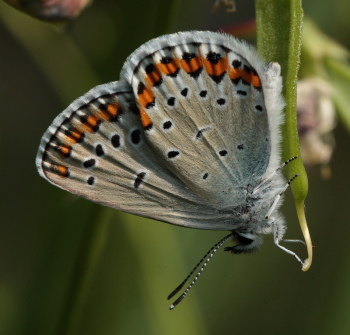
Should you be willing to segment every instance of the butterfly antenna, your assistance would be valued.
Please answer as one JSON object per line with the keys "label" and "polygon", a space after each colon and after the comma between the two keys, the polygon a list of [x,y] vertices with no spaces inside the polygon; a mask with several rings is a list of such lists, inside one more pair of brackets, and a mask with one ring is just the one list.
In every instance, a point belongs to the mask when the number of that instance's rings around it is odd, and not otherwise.
{"label": "butterfly antenna", "polygon": [[202,258],[197,264],[194,268],[181,284],[173,291],[171,293],[167,298],[168,300],[170,299],[180,291],[188,280],[201,264],[204,262],[203,266],[201,268],[194,279],[193,280],[187,288],[177,300],[170,306],[170,310],[174,309],[186,296],[189,292],[192,287],[198,279],[204,270],[205,268],[216,252],[218,250],[232,237],[234,237],[232,233],[222,239],[213,246]]}
{"label": "butterfly antenna", "polygon": [[283,163],[274,171],[266,178],[259,183],[255,188],[252,193],[254,194],[265,184],[282,169],[288,164],[298,158],[299,158],[299,156],[295,156],[291,158]]}

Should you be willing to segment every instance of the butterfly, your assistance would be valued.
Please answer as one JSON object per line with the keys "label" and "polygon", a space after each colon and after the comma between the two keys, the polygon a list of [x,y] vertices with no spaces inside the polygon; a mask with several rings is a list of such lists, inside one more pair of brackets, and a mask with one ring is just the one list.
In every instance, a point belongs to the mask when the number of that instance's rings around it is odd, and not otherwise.
{"label": "butterfly", "polygon": [[[162,36],[145,43],[128,57],[121,71],[120,80],[97,86],[75,101],[55,119],[42,138],[35,163],[40,175],[56,186],[99,204],[137,215],[189,228],[232,231],[211,250],[211,255],[228,240],[235,240],[235,245],[226,249],[236,254],[254,251],[260,247],[263,234],[273,234],[275,244],[301,261],[295,253],[280,245],[284,237],[286,227],[284,219],[279,210],[283,193],[296,176],[286,182],[282,175],[282,167],[297,158],[296,156],[281,165],[280,148],[281,141],[280,126],[283,121],[282,82],[279,63],[265,63],[253,47],[228,35],[213,32],[191,31]],[[179,298],[174,307],[187,293]],[[170,297],[179,291],[178,287]]]}

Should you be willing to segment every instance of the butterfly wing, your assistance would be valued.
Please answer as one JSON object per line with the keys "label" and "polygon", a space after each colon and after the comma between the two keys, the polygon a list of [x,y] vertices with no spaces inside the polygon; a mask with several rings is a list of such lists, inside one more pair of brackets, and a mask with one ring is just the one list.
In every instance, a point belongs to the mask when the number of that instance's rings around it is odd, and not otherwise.
{"label": "butterfly wing", "polygon": [[193,228],[225,230],[237,228],[240,224],[235,218],[234,207],[245,201],[243,189],[250,183],[262,178],[279,165],[279,146],[280,138],[278,127],[281,122],[280,111],[283,105],[280,93],[279,66],[265,66],[253,49],[231,37],[220,34],[207,32],[189,32],[165,36],[148,42],[133,53],[126,62],[121,73],[121,81],[98,86],[74,102],[56,118],[43,137],[36,160],[39,173],[55,185],[100,204],[138,215]]}
{"label": "butterfly wing", "polygon": [[39,173],[53,184],[71,192],[100,204],[134,214],[188,227],[207,229],[229,229],[229,213],[221,215],[221,223],[215,225],[220,214],[210,207],[162,164],[157,155],[146,141],[138,110],[131,87],[127,83],[113,82],[95,88],[74,102],[56,118],[42,138],[36,162]]}
{"label": "butterfly wing", "polygon": [[243,189],[249,184],[256,183],[279,165],[279,144],[280,140],[278,128],[281,122],[281,111],[283,104],[279,88],[280,84],[279,64],[267,66],[262,62],[253,48],[227,35],[209,32],[186,32],[161,37],[144,44],[129,57],[123,68],[121,76],[131,84],[139,107],[144,130],[151,147],[167,167],[188,187],[214,207],[220,209],[231,208],[243,201],[245,196]]}

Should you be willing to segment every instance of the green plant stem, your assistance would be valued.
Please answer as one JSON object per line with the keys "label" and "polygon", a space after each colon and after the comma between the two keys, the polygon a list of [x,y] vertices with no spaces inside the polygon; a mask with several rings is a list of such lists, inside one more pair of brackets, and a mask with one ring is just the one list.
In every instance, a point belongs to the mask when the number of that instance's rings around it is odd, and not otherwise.
{"label": "green plant stem", "polygon": [[[258,48],[260,53],[266,60],[278,62],[281,66],[283,81],[283,94],[286,102],[285,113],[285,123],[282,128],[283,144],[282,160],[287,160],[296,155],[300,156],[300,147],[298,133],[298,128],[296,107],[297,99],[297,82],[300,59],[303,12],[300,0],[256,0],[257,26]],[[298,217],[308,249],[308,259],[304,262],[303,270],[305,271],[311,266],[312,258],[312,246],[310,237],[306,222],[304,210],[304,202],[308,192],[308,181],[306,172],[302,160],[300,158],[287,166],[287,175],[291,177],[297,174],[301,174],[291,185],[296,204]]]}

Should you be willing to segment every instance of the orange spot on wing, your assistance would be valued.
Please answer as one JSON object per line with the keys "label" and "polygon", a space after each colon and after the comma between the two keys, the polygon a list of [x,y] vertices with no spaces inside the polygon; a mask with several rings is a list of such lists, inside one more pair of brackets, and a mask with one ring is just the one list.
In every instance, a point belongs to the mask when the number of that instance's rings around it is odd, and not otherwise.
{"label": "orange spot on wing", "polygon": [[83,136],[84,136],[84,132],[76,128],[74,129],[69,131],[66,135],[68,140],[73,143],[77,143],[82,140]]}
{"label": "orange spot on wing", "polygon": [[252,73],[247,71],[248,70],[245,69],[241,70],[241,74],[242,78],[245,82],[250,83],[252,82]]}
{"label": "orange spot on wing", "polygon": [[217,64],[214,64],[212,63],[208,60],[204,58],[203,57],[203,62],[206,70],[209,75],[214,76],[219,76],[229,69],[228,61],[227,56],[225,56],[220,59]]}
{"label": "orange spot on wing", "polygon": [[140,115],[143,126],[145,128],[149,127],[152,123],[152,122],[147,112],[142,108],[140,108]]}
{"label": "orange spot on wing", "polygon": [[180,68],[181,68],[188,73],[191,73],[196,71],[203,66],[203,60],[202,56],[198,56],[193,58],[189,61],[184,60],[182,59],[178,59],[177,57],[177,63],[178,63]]}
{"label": "orange spot on wing", "polygon": [[146,81],[148,85],[146,86],[150,86],[152,87],[156,85],[156,84],[160,82],[161,78],[161,73],[155,69],[152,73],[147,74]]}
{"label": "orange spot on wing", "polygon": [[69,171],[68,167],[61,165],[57,165],[51,164],[51,166],[50,167],[52,172],[58,175],[63,178],[67,178],[69,175]]}
{"label": "orange spot on wing", "polygon": [[62,158],[66,158],[71,155],[72,147],[69,145],[65,146],[58,146],[57,149],[59,153],[59,154]]}
{"label": "orange spot on wing", "polygon": [[97,127],[101,120],[101,119],[94,115],[89,115],[86,120],[86,121],[83,122],[83,124],[86,130],[90,132],[96,131],[96,125]]}
{"label": "orange spot on wing", "polygon": [[118,103],[115,103],[108,105],[106,110],[101,109],[100,112],[102,118],[108,121],[109,121],[114,117],[116,117],[119,113],[121,108],[119,104]]}
{"label": "orange spot on wing", "polygon": [[261,86],[261,81],[258,75],[254,75],[253,73],[252,79],[252,83],[254,87],[256,87],[260,88]]}
{"label": "orange spot on wing", "polygon": [[238,68],[233,68],[229,67],[229,72],[228,72],[231,79],[236,79],[241,78],[242,74],[242,70]]}
{"label": "orange spot on wing", "polygon": [[155,98],[155,96],[151,88],[147,87],[146,87],[141,94],[138,95],[139,102],[142,107],[147,107],[148,104],[154,102]]}
{"label": "orange spot on wing", "polygon": [[171,75],[176,73],[179,68],[175,60],[172,60],[170,63],[166,64],[158,63],[157,65],[157,69],[158,67],[159,71],[165,75]]}
{"label": "orange spot on wing", "polygon": [[[254,77],[260,78],[258,77],[253,75],[253,73],[246,70],[247,69],[233,68],[229,67],[229,71],[228,72],[231,79],[240,79],[240,78],[247,83],[251,84],[253,80]],[[259,81],[260,83],[260,80]]]}
{"label": "orange spot on wing", "polygon": [[229,71],[228,72],[231,79],[238,79],[240,78],[246,82],[253,85],[254,87],[259,88],[261,87],[261,81],[255,70],[253,68],[250,72],[243,68],[244,69],[239,68],[235,68],[229,67]]}

